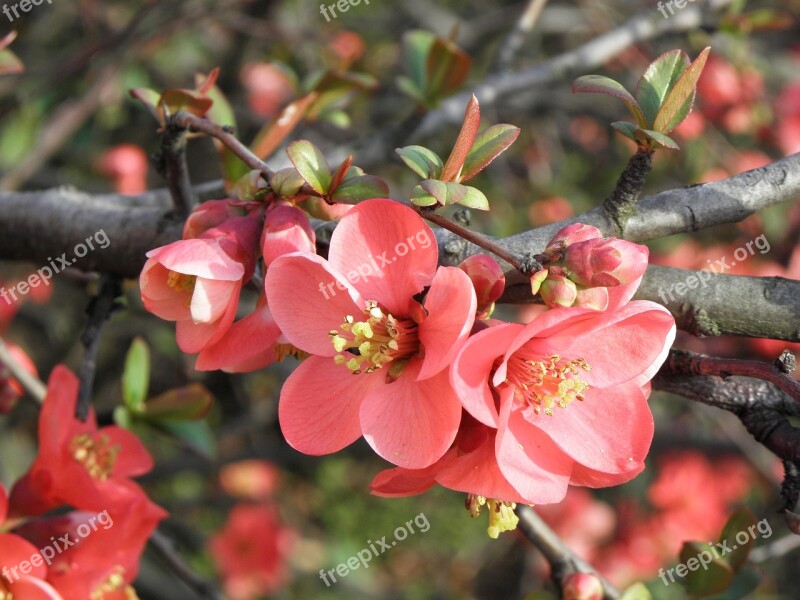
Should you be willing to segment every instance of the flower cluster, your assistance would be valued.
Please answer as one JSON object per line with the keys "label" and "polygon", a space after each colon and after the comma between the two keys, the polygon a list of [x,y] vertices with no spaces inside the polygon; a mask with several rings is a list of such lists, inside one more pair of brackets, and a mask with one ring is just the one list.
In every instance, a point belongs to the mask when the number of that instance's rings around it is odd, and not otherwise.
{"label": "flower cluster", "polygon": [[[600,487],[624,483],[642,471],[653,433],[653,420],[647,404],[650,380],[664,361],[675,334],[674,319],[661,305],[631,300],[647,265],[647,248],[621,240],[605,239],[596,228],[577,224],[561,230],[548,245],[546,268],[533,277],[550,309],[527,324],[508,323],[488,318],[505,285],[502,269],[489,257],[469,258],[460,268],[440,266],[434,235],[416,211],[391,200],[371,199],[354,206],[340,221],[331,238],[326,259],[300,245],[302,225],[295,221],[285,236],[270,238],[258,251],[266,258],[265,297],[259,302],[275,329],[269,343],[281,336],[303,361],[282,386],[279,408],[280,427],[289,444],[306,455],[335,453],[363,437],[377,454],[395,466],[374,478],[372,492],[386,497],[418,494],[437,484],[466,493],[472,514],[489,507],[491,536],[515,526],[514,503],[555,503],[563,499],[569,485]],[[220,236],[208,229],[198,237],[152,252],[141,282],[146,307],[178,321],[178,340],[184,350],[200,352],[199,365],[215,368],[202,358],[235,330],[226,311],[252,267],[235,251],[211,254],[207,250]],[[248,326],[225,352],[229,364],[268,342]],[[208,287],[216,280],[218,287],[235,291],[214,295]]]}
{"label": "flower cluster", "polygon": [[13,487],[9,496],[0,487],[0,565],[4,566],[0,580],[0,597],[24,600],[94,600],[131,599],[137,597],[131,585],[138,572],[139,560],[147,540],[156,526],[166,515],[131,478],[147,473],[152,467],[152,460],[138,438],[126,430],[113,426],[98,429],[93,411],[84,423],[74,417],[78,391],[78,380],[68,369],[59,365],[52,373],[39,421],[40,452],[28,471]]}

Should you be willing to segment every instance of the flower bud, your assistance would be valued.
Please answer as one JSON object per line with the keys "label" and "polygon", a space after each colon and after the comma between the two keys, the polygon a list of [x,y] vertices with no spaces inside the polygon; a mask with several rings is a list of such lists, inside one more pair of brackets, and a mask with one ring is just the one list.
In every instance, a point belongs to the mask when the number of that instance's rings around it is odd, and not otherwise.
{"label": "flower bud", "polygon": [[647,268],[649,252],[647,247],[624,240],[610,238],[608,239],[594,239],[576,243],[568,246],[563,264],[564,269],[575,283],[587,287],[612,287],[629,283],[640,277]]}
{"label": "flower bud", "polygon": [[578,290],[574,306],[582,308],[589,308],[600,311],[606,310],[609,303],[609,296],[608,289],[604,287],[596,287],[592,288],[583,288]]}
{"label": "flower bud", "polygon": [[559,269],[554,267],[550,269],[546,280],[542,283],[539,291],[544,302],[548,307],[553,308],[560,306],[565,307],[569,307],[573,305],[577,297],[578,292],[577,287],[574,282],[567,278],[563,272]]}
{"label": "flower bud", "polygon": [[563,586],[562,597],[565,600],[602,600],[604,591],[603,586],[599,578],[595,575],[587,573],[571,573],[566,579]]}
{"label": "flower bud", "polygon": [[239,215],[236,209],[230,205],[230,200],[225,199],[221,200],[213,200],[205,202],[201,204],[193,210],[186,220],[183,232],[183,239],[189,239],[198,238],[209,229],[212,229],[222,224],[228,220]]}
{"label": "flower bud", "polygon": [[592,226],[579,223],[574,223],[563,228],[557,232],[548,244],[548,247],[558,245],[562,243],[566,246],[589,240],[602,238],[602,232],[598,229]]}
{"label": "flower bud", "polygon": [[291,252],[305,252],[314,253],[316,249],[316,239],[314,230],[306,214],[301,210],[295,207],[287,205],[278,205],[268,211],[265,221],[261,239],[261,245],[265,264],[268,266],[278,257]]}
{"label": "flower bud", "polygon": [[531,291],[534,296],[539,293],[541,285],[547,278],[549,271],[546,267],[534,273],[531,277]]}
{"label": "flower bud", "polygon": [[504,273],[497,261],[487,255],[479,254],[468,257],[458,266],[469,276],[475,290],[477,299],[477,314],[480,319],[488,318],[493,310],[495,301],[502,295],[505,285],[505,278]]}

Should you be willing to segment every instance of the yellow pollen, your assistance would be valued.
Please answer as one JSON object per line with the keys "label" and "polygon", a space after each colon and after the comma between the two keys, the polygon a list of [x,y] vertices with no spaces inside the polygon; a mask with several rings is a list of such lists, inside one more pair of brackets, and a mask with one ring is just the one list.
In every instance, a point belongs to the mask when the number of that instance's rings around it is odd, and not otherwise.
{"label": "yellow pollen", "polygon": [[297,360],[301,361],[310,356],[310,354],[303,351],[291,344],[277,344],[274,351],[278,362],[282,362],[286,357],[291,356],[295,357]]}
{"label": "yellow pollen", "polygon": [[106,596],[117,592],[122,591],[126,600],[140,600],[133,587],[126,585],[124,578],[124,568],[118,565],[104,581],[99,584],[91,593],[90,600],[103,600]]}
{"label": "yellow pollen", "polygon": [[120,451],[120,446],[110,446],[108,436],[100,435],[98,440],[94,440],[89,434],[85,433],[74,437],[70,446],[73,458],[85,467],[92,478],[101,481],[105,481],[112,475],[117,456]]}
{"label": "yellow pollen", "polygon": [[516,529],[519,519],[514,510],[516,507],[516,503],[487,498],[472,494],[468,494],[466,502],[466,507],[473,518],[478,517],[483,507],[486,505],[489,517],[489,525],[487,529],[487,533],[492,539],[497,539],[500,533]]}
{"label": "yellow pollen", "polygon": [[329,335],[334,349],[341,354],[334,356],[334,362],[339,365],[345,365],[354,374],[371,373],[389,363],[395,361],[386,377],[396,378],[407,363],[407,359],[419,351],[419,339],[417,335],[417,324],[410,319],[398,318],[384,312],[375,301],[368,301],[363,314],[364,320],[358,321],[351,315],[347,315],[338,330],[330,330]]}
{"label": "yellow pollen", "polygon": [[585,399],[584,392],[591,386],[577,376],[581,370],[588,372],[592,367],[582,358],[571,360],[562,359],[559,355],[551,355],[546,361],[526,360],[517,354],[509,358],[506,382],[514,387],[514,399],[525,405],[531,406],[535,414],[539,414],[543,411],[547,416],[553,416],[553,407],[565,408],[575,400],[581,401]]}
{"label": "yellow pollen", "polygon": [[182,274],[174,271],[170,271],[167,280],[167,285],[171,288],[175,289],[180,292],[193,292],[197,276]]}

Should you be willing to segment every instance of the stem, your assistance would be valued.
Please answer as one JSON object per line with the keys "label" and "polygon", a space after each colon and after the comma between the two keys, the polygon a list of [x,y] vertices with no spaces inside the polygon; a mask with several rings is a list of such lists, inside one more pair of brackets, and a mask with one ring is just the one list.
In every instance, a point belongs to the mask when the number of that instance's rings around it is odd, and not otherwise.
{"label": "stem", "polygon": [[201,132],[218,140],[253,170],[259,170],[268,176],[272,174],[272,170],[256,155],[233,135],[232,128],[218,125],[208,120],[184,111],[180,111],[170,118],[171,123],[190,132]]}
{"label": "stem", "polygon": [[193,571],[183,560],[175,548],[173,541],[161,532],[157,530],[150,536],[150,544],[159,555],[163,558],[167,565],[175,574],[180,579],[196,593],[198,598],[204,598],[210,600],[225,600],[225,598],[216,588],[213,584],[203,579]]}
{"label": "stem", "polygon": [[516,256],[491,239],[454,222],[440,215],[416,209],[418,214],[423,218],[445,229],[504,260],[526,277],[530,277],[532,273],[542,268],[542,264],[537,260],[540,255],[521,259]]}
{"label": "stem", "polygon": [[164,173],[176,212],[182,217],[187,216],[198,202],[191,184],[186,157],[186,130],[170,122],[166,126],[162,135],[161,146],[163,161]]}
{"label": "stem", "polygon": [[604,207],[615,222],[621,235],[628,219],[636,213],[636,204],[642,192],[648,174],[652,168],[652,160],[653,150],[640,147],[630,160],[618,180],[612,195],[605,200]]}
{"label": "stem", "polygon": [[80,340],[85,348],[83,360],[80,367],[79,376],[80,383],[75,415],[77,419],[85,422],[88,416],[91,404],[91,396],[93,388],[100,340],[105,323],[116,307],[116,299],[121,293],[121,280],[111,276],[105,276],[100,291],[91,301],[87,310],[88,316],[88,322]]}
{"label": "stem", "polygon": [[564,580],[570,575],[577,572],[592,574],[600,579],[604,589],[604,600],[617,600],[621,595],[619,591],[590,565],[575,555],[530,506],[519,505],[516,510],[519,520],[518,528],[523,534],[544,556],[551,568],[551,576],[557,584],[559,589],[563,588]]}

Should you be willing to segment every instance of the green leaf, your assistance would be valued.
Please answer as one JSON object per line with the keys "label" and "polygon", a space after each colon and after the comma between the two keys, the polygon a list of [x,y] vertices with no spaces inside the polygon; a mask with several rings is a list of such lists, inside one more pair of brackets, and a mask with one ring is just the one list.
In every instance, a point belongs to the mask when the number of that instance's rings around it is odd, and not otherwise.
{"label": "green leaf", "polygon": [[696,93],[696,85],[703,70],[710,51],[710,47],[706,47],[689,67],[685,70],[667,96],[660,109],[651,128],[660,132],[667,133],[679,125],[690,113]]}
{"label": "green leaf", "polygon": [[480,110],[478,101],[476,97],[472,95],[465,110],[465,114],[461,129],[453,148],[446,162],[442,171],[441,180],[446,182],[459,181],[461,171],[467,156],[476,138],[480,123]]}
{"label": "green leaf", "polygon": [[413,189],[411,199],[412,203],[418,206],[425,207],[436,205],[438,204],[438,200],[425,190],[421,185],[418,185]]}
{"label": "green leaf", "polygon": [[[731,550],[724,555],[724,558],[736,572],[746,561],[748,556],[754,545],[753,538],[748,531],[751,527],[755,532],[756,518],[752,511],[747,506],[742,506],[731,515],[724,527],[719,538],[720,543],[724,543],[726,548]],[[748,541],[744,544],[739,543],[736,539],[737,534],[743,533],[747,535]]]}
{"label": "green leaf", "polygon": [[733,578],[733,570],[724,559],[719,557],[711,545],[697,542],[685,542],[680,553],[680,564],[674,568],[677,576],[682,577],[681,582],[689,593],[696,596],[707,596],[720,593],[729,587]]}
{"label": "green leaf", "polygon": [[269,191],[266,181],[262,178],[262,172],[258,170],[250,170],[237,180],[233,186],[230,193],[231,197],[239,201],[244,202],[260,201],[264,199]]}
{"label": "green leaf", "polygon": [[354,178],[346,178],[336,189],[330,198],[335,202],[353,204],[363,200],[375,198],[387,198],[389,194],[389,189],[387,184],[383,180],[378,177],[370,175],[362,175]]}
{"label": "green leaf", "polygon": [[203,419],[209,412],[213,404],[214,397],[203,385],[195,383],[190,385],[170,390],[145,403],[143,415],[150,420],[163,421],[191,421]]}
{"label": "green leaf", "polygon": [[269,180],[270,187],[277,196],[281,198],[290,198],[295,196],[299,193],[305,182],[295,168],[288,168],[279,170],[273,173]]}
{"label": "green leaf", "polygon": [[[467,190],[467,196],[458,202],[460,205],[477,210],[489,210],[489,202],[485,195],[479,189],[469,186],[464,186]],[[461,184],[453,184],[457,186]]]}
{"label": "green leaf", "polygon": [[488,128],[476,138],[466,158],[461,174],[461,181],[469,180],[485,168],[517,139],[521,130],[513,125],[499,124]]}
{"label": "green leaf", "polygon": [[427,86],[427,72],[426,68],[428,55],[436,37],[433,33],[422,30],[414,30],[406,33],[403,37],[403,58],[406,70],[409,76],[409,80],[413,83],[415,88],[420,91],[422,97],[424,98],[424,92]]}
{"label": "green leaf", "polygon": [[286,151],[292,163],[297,170],[310,187],[320,194],[327,194],[332,180],[330,167],[325,157],[319,149],[310,142],[305,140],[301,140],[290,143]]}
{"label": "green leaf", "polygon": [[651,129],[655,128],[653,125],[657,114],[668,94],[690,63],[688,55],[679,48],[663,54],[650,64],[640,80],[637,89],[636,97],[648,124]]}
{"label": "green leaf", "polygon": [[136,337],[133,342],[127,354],[122,379],[122,393],[125,406],[133,413],[138,413],[142,412],[147,396],[150,380],[150,354],[148,345],[142,337]]}
{"label": "green leaf", "polygon": [[635,583],[623,591],[622,595],[620,596],[620,600],[652,600],[652,595],[643,583]]}
{"label": "green leaf", "polygon": [[633,123],[625,121],[611,122],[611,126],[622,134],[635,142],[640,142],[637,138],[635,133],[639,128]]}
{"label": "green leaf", "polygon": [[451,94],[459,89],[466,79],[471,68],[471,58],[452,41],[441,38],[436,38],[431,46],[427,57],[426,68],[426,83],[424,87],[426,99],[432,103]]}
{"label": "green leaf", "polygon": [[160,98],[158,105],[160,110],[166,110],[169,115],[173,115],[180,111],[185,111],[200,117],[204,117],[213,104],[213,100],[193,90],[177,89],[170,89],[163,93]]}
{"label": "green leaf", "polygon": [[656,131],[636,128],[636,132],[637,136],[646,138],[651,140],[657,144],[657,147],[664,147],[670,149],[680,149],[679,145],[670,137],[662,133]]}
{"label": "green leaf", "polygon": [[622,100],[626,105],[637,123],[641,127],[647,127],[648,123],[638,102],[622,84],[608,77],[597,75],[586,75],[576,79],[572,89],[573,93],[599,93],[609,95]]}
{"label": "green leaf", "polygon": [[416,145],[412,145],[396,149],[396,151],[406,165],[415,173],[424,179],[435,179],[440,176],[443,165],[442,159],[434,152],[425,147]]}
{"label": "green leaf", "polygon": [[420,104],[424,104],[425,100],[424,91],[419,88],[411,78],[401,75],[396,78],[395,82],[399,90]]}

